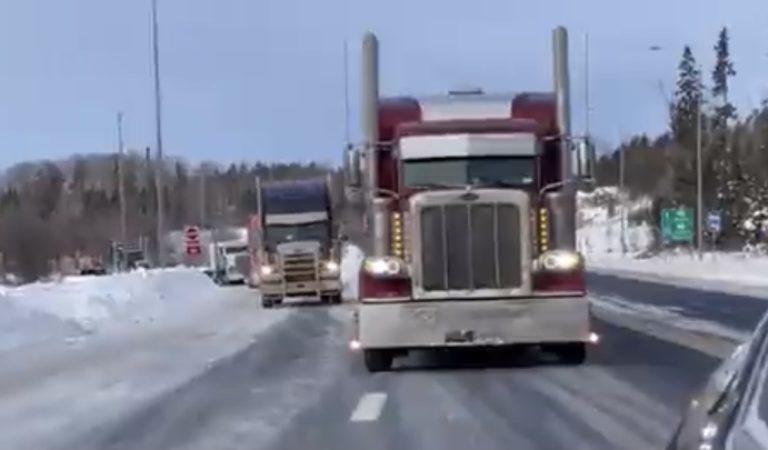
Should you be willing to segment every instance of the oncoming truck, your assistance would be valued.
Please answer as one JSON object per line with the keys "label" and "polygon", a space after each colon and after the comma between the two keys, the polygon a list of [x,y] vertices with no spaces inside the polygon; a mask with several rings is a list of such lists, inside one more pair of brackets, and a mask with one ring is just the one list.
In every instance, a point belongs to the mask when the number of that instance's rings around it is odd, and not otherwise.
{"label": "oncoming truck", "polygon": [[257,254],[259,283],[263,307],[268,308],[281,304],[285,298],[312,298],[327,303],[341,303],[340,265],[337,244],[335,238],[330,191],[330,179],[319,179],[280,181],[264,183],[257,179],[257,188],[259,201],[258,214],[260,222]]}
{"label": "oncoming truck", "polygon": [[512,95],[495,95],[476,89],[452,91],[444,95],[380,97],[378,83],[378,40],[369,32],[363,40],[363,123],[365,143],[350,147],[347,156],[348,183],[364,190],[370,241],[359,275],[359,300],[356,310],[352,348],[362,350],[368,371],[389,370],[395,358],[416,349],[520,345],[538,345],[559,355],[564,363],[579,364],[585,360],[588,344],[597,340],[590,326],[591,310],[586,294],[583,259],[575,250],[575,195],[578,183],[590,180],[595,151],[586,137],[573,137],[570,130],[567,31],[562,27],[553,31],[554,87],[551,92],[523,92]]}

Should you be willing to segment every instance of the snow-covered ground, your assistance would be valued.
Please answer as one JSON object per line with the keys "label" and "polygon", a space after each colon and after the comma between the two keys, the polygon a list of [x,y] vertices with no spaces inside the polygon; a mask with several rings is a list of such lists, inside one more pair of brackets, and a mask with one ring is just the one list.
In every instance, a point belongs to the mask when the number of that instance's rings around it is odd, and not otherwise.
{"label": "snow-covered ground", "polygon": [[0,420],[5,425],[0,440],[1,448],[46,448],[61,438],[84,433],[128,413],[153,398],[177,387],[203,372],[211,365],[248,347],[269,329],[289,317],[289,310],[266,311],[261,309],[257,291],[242,287],[219,287],[196,269],[170,269],[97,277],[72,277],[58,282],[40,283],[4,290],[0,298],[0,391]]}
{"label": "snow-covered ground", "polygon": [[[768,295],[759,290],[768,286],[768,257],[753,256],[739,252],[730,253],[712,252],[705,253],[701,259],[690,251],[671,251],[654,254],[647,252],[659,230],[642,219],[630,221],[629,217],[650,217],[650,200],[646,198],[620,201],[615,188],[600,188],[591,194],[579,193],[579,228],[577,232],[577,248],[584,254],[589,270],[690,286],[702,289],[723,290],[754,295]],[[622,221],[626,239],[622,244]]]}

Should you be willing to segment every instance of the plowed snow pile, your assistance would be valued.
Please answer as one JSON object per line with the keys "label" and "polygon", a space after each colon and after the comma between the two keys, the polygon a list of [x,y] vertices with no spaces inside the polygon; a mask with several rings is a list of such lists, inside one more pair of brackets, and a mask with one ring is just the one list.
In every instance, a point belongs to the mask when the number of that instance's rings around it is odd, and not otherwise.
{"label": "plowed snow pile", "polygon": [[174,318],[189,308],[203,303],[219,289],[202,272],[190,269],[168,269],[164,270],[141,271],[107,276],[66,277],[60,281],[38,283],[12,288],[4,288],[0,294],[0,350],[57,339],[67,339],[96,333],[104,329],[117,326],[135,326]]}

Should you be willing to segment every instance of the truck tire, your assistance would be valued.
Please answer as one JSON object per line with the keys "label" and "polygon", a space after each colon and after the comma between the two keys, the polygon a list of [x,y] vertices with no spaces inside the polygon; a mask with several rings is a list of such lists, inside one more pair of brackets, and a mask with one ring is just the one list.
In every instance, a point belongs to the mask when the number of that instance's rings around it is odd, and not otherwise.
{"label": "truck tire", "polygon": [[340,293],[333,295],[331,298],[331,303],[336,304],[341,304],[343,299],[341,293]]}
{"label": "truck tire", "polygon": [[387,350],[373,349],[368,349],[363,352],[365,365],[367,370],[372,373],[386,371],[390,371],[393,363],[393,354]]}
{"label": "truck tire", "polygon": [[265,297],[262,297],[261,303],[263,307],[263,308],[268,309],[272,308],[274,305],[273,300],[269,298]]}
{"label": "truck tire", "polygon": [[582,342],[574,342],[576,343],[559,344],[553,349],[562,363],[568,365],[581,365],[587,360],[587,344]]}

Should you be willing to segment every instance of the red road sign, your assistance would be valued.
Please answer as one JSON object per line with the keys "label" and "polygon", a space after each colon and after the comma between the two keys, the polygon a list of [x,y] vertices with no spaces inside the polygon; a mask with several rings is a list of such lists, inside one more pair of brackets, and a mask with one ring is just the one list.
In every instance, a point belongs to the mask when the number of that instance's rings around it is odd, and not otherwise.
{"label": "red road sign", "polygon": [[198,245],[187,245],[186,249],[187,255],[192,256],[199,256],[202,252],[202,248]]}
{"label": "red road sign", "polygon": [[196,226],[187,226],[184,231],[185,242],[186,246],[186,251],[187,255],[192,256],[197,256],[202,254],[202,250],[200,240],[200,229]]}
{"label": "red road sign", "polygon": [[194,226],[188,226],[185,230],[185,237],[188,243],[189,242],[199,242],[199,238],[200,232],[198,227]]}

